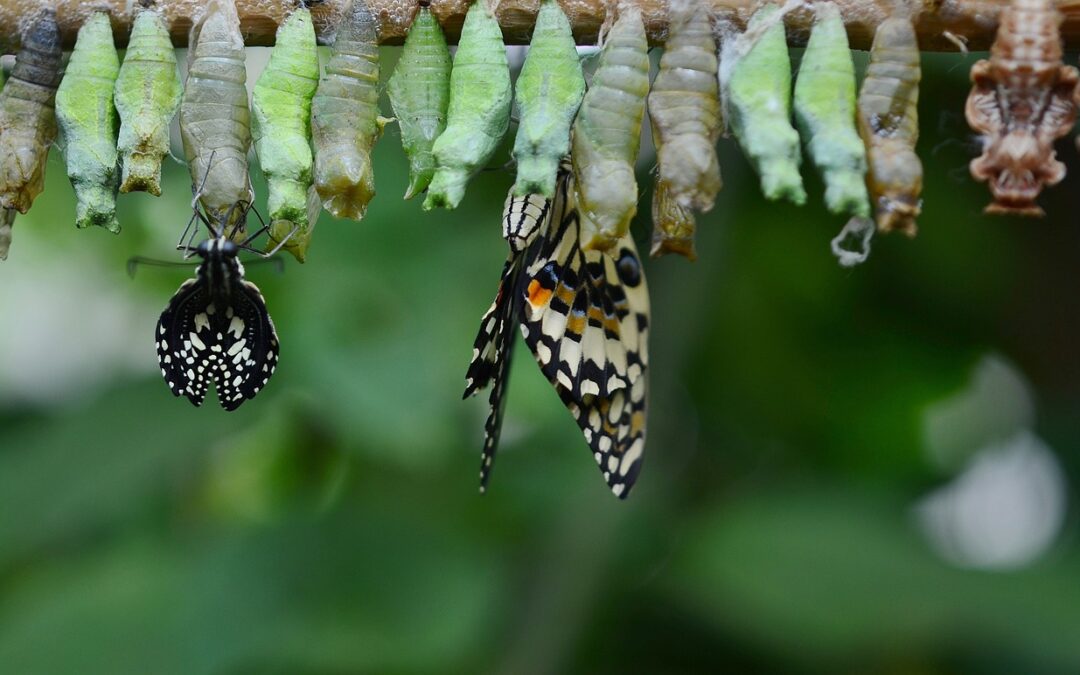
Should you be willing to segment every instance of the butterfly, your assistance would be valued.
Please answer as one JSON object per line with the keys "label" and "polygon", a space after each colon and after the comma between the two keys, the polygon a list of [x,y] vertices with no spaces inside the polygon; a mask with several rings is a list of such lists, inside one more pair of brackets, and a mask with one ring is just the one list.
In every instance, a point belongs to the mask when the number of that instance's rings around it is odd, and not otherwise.
{"label": "butterfly", "polygon": [[518,326],[539,367],[578,424],[613,494],[625,499],[639,474],[645,439],[649,305],[645,276],[633,240],[626,234],[607,252],[582,250],[580,214],[575,204],[571,167],[563,163],[553,201],[536,194],[523,197],[508,196],[503,218],[504,235],[511,249],[501,275],[496,298],[482,318],[466,380],[465,398],[491,385],[480,474],[481,490],[486,489],[499,439],[514,340],[514,328]]}

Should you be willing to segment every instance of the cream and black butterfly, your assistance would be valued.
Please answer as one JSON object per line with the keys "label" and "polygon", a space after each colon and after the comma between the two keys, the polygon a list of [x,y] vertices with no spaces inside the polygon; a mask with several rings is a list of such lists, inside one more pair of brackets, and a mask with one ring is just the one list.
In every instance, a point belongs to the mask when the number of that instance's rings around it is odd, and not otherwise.
{"label": "cream and black butterfly", "polygon": [[565,163],[560,172],[555,197],[551,202],[538,195],[508,197],[503,218],[504,236],[512,249],[502,272],[497,297],[482,319],[466,381],[465,398],[491,384],[490,413],[486,423],[480,478],[482,491],[488,482],[500,432],[516,324],[521,331],[540,368],[578,423],[612,492],[623,499],[628,495],[639,473],[645,438],[647,339],[649,310],[647,287],[637,250],[630,236],[622,236],[610,252],[583,251],[580,240],[580,215],[576,207],[570,169]]}

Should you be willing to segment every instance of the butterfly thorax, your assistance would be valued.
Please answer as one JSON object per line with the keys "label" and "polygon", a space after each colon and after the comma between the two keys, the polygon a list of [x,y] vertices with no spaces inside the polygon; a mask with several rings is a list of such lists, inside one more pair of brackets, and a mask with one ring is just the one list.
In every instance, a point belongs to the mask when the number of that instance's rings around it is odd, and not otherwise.
{"label": "butterfly thorax", "polygon": [[244,269],[237,255],[239,250],[236,244],[227,238],[222,237],[205,240],[201,243],[196,252],[203,260],[196,272],[197,277],[204,283],[211,300],[226,303],[238,290],[239,285],[244,279]]}

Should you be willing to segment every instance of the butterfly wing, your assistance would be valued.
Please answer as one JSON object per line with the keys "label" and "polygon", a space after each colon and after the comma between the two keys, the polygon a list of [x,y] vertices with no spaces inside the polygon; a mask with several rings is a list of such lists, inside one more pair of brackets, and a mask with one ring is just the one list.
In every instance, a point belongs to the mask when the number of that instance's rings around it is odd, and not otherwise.
{"label": "butterfly wing", "polygon": [[259,289],[252,282],[240,281],[222,312],[219,307],[214,314],[211,356],[214,366],[212,370],[220,404],[226,411],[234,410],[246,400],[253,398],[268,381],[277,367],[279,344],[276,332]]}
{"label": "butterfly wing", "polygon": [[[196,406],[200,406],[204,400],[209,382],[206,371],[206,360],[207,346],[199,334],[202,323],[206,318],[206,311],[209,301],[205,285],[199,278],[185,281],[170,300],[158,321],[156,332],[158,360],[164,379],[175,397],[184,395]],[[196,317],[201,317],[197,324]]]}
{"label": "butterfly wing", "polygon": [[560,397],[577,422],[609,487],[617,497],[625,499],[634,485],[640,470],[645,441],[646,403],[647,377],[641,376],[630,387],[615,391],[610,397],[586,396],[581,402],[573,400],[565,389],[555,387]]}

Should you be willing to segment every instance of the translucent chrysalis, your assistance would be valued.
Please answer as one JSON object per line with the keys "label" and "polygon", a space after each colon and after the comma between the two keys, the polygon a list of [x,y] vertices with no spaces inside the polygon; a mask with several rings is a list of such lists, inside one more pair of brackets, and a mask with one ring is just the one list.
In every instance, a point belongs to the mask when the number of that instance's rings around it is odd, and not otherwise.
{"label": "translucent chrysalis", "polygon": [[145,191],[156,196],[161,194],[160,177],[162,159],[169,150],[169,125],[180,104],[182,88],[178,73],[176,59],[166,23],[162,16],[152,9],[141,9],[136,13],[128,45],[116,84],[115,103],[121,122],[117,144],[122,168],[120,192]]}
{"label": "translucent chrysalis", "polygon": [[542,0],[526,58],[516,82],[515,100],[519,111],[520,119],[513,152],[517,165],[517,176],[513,191],[516,196],[539,194],[549,199],[553,197],[559,165],[570,149],[570,128],[585,91],[585,82],[570,24],[556,0]]}
{"label": "translucent chrysalis", "polygon": [[95,11],[81,26],[63,79],[56,93],[56,113],[63,142],[62,146],[67,164],[67,173],[76,194],[76,227],[83,228],[96,225],[118,234],[120,226],[115,214],[119,175],[117,144],[119,120],[113,101],[115,83],[120,67],[108,14]]}
{"label": "translucent chrysalis", "polygon": [[45,9],[28,27],[22,37],[22,46],[17,55],[14,68],[0,95],[0,206],[26,213],[36,197],[44,189],[44,171],[49,150],[58,133],[54,106],[56,89],[61,80],[61,43],[54,12]]}
{"label": "translucent chrysalis", "polygon": [[653,228],[650,255],[656,257],[671,253],[680,254],[692,261],[696,259],[695,242],[696,221],[692,211],[680,205],[671,193],[668,182],[657,180],[654,187],[652,202],[652,214]]}
{"label": "translucent chrysalis", "polygon": [[336,217],[361,220],[375,191],[370,151],[381,131],[383,123],[378,116],[378,96],[379,68],[376,20],[364,0],[353,0],[351,8],[338,29],[331,58],[326,66],[312,103],[312,129],[315,151],[315,185],[326,209]]}
{"label": "translucent chrysalis", "polygon": [[410,163],[410,182],[404,198],[409,199],[425,190],[430,183],[435,170],[435,161],[432,149],[436,140],[446,127],[450,90],[451,56],[442,30],[428,8],[421,6],[410,28],[393,75],[389,79],[387,90],[401,134],[402,145]]}
{"label": "translucent chrysalis", "polygon": [[838,6],[832,2],[814,3],[816,19],[800,65],[794,92],[794,106],[795,118],[811,160],[822,175],[826,187],[825,202],[829,212],[867,218],[870,214],[869,197],[866,186],[867,159],[865,147],[855,128],[856,84],[854,66],[842,17]]}
{"label": "translucent chrysalis", "polygon": [[451,74],[447,128],[437,139],[433,148],[437,168],[423,205],[424,210],[438,207],[455,208],[463,197],[468,180],[488,162],[507,130],[512,96],[509,68],[500,26],[485,0],[477,0],[467,11]]}
{"label": "translucent chrysalis", "polygon": [[641,127],[649,86],[648,46],[640,9],[633,5],[623,5],[615,22],[605,39],[591,85],[584,98],[573,128],[572,159],[577,203],[580,212],[582,245],[588,250],[609,250],[628,232],[630,222],[635,214],[638,195],[634,167],[639,148]]}
{"label": "translucent chrysalis", "polygon": [[748,22],[746,32],[739,36],[731,51],[734,62],[725,72],[727,76],[725,91],[731,127],[740,146],[760,177],[763,194],[770,200],[787,199],[798,205],[805,203],[806,196],[799,171],[801,151],[798,133],[791,124],[791,69],[781,7],[768,4],[760,7]]}
{"label": "translucent chrysalis", "polygon": [[300,6],[279,27],[269,61],[254,87],[252,102],[252,134],[257,155],[268,184],[268,210],[271,226],[267,246],[272,249],[288,237],[283,247],[303,263],[310,237],[308,210],[308,193],[313,181],[313,158],[310,146],[311,101],[318,83],[319,68],[316,38],[309,10]]}

